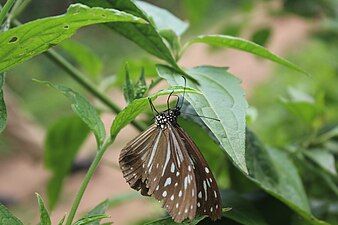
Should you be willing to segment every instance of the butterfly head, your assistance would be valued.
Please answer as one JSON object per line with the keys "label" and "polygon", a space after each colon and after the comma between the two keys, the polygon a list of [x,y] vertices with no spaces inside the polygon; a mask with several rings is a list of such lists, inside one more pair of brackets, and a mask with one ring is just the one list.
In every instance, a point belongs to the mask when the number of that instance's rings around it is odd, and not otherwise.
{"label": "butterfly head", "polygon": [[177,108],[170,109],[162,112],[155,116],[155,121],[156,125],[162,129],[165,129],[168,123],[175,125],[177,124],[177,118],[180,114],[180,112],[179,108],[175,107]]}

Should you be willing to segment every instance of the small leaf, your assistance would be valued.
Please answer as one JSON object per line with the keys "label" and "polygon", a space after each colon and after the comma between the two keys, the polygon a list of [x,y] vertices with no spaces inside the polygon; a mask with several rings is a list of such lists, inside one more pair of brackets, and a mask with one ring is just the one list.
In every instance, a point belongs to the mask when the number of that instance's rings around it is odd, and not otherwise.
{"label": "small leaf", "polygon": [[[125,62],[128,67],[129,75],[131,79],[133,82],[137,80],[139,76],[139,73],[143,68],[145,73],[144,72],[145,77],[150,78],[154,78],[156,75],[156,70],[154,62],[151,59],[147,58],[139,58],[135,59],[129,59]],[[120,86],[124,83],[125,79],[126,66],[122,65],[119,69],[116,76],[116,86]]]}
{"label": "small leaf", "polygon": [[50,207],[53,208],[57,202],[62,186],[63,181],[69,172],[76,155],[85,139],[87,138],[89,131],[88,127],[84,124],[82,120],[76,116],[62,118],[56,121],[52,126],[48,128],[47,135],[45,141],[45,164],[48,169],[52,172],[52,178],[48,181],[47,188],[48,202]]}
{"label": "small leaf", "polygon": [[247,40],[241,38],[225,35],[205,35],[203,36],[199,36],[189,41],[185,46],[190,46],[191,44],[198,43],[203,43],[218,47],[228,47],[241,50],[247,52],[251,53],[260,57],[268,59],[277,63],[285,66],[301,73],[309,74],[296,65],[272,53],[265,48],[257,44]]}
{"label": "small leaf", "polygon": [[193,219],[194,220],[188,221],[184,221],[181,223],[177,223],[172,220],[172,218],[168,217],[154,221],[144,224],[146,225],[175,225],[179,224],[190,225],[196,225],[200,222],[205,218],[207,217],[203,216],[198,216]]}
{"label": "small leaf", "polygon": [[124,97],[127,103],[129,103],[134,100],[134,95],[135,97],[134,91],[134,87],[130,78],[128,67],[126,64],[125,71],[125,82],[123,86],[123,91]]}
{"label": "small leaf", "polygon": [[[127,201],[129,201],[139,197],[139,195],[134,192],[129,194],[120,195],[114,198],[105,200],[99,204],[86,215],[87,217],[90,216],[100,214],[104,214],[108,208],[115,207]],[[98,220],[87,224],[90,225],[99,225],[100,223],[100,221]]]}
{"label": "small leaf", "polygon": [[306,93],[291,87],[289,88],[288,89],[288,97],[286,98],[281,98],[282,103],[286,106],[287,109],[295,115],[299,117],[303,121],[308,123],[312,123],[320,111],[320,105],[315,102],[314,98]]}
{"label": "small leaf", "polygon": [[[188,93],[186,95],[186,99],[193,107],[196,111],[198,115],[219,119],[221,122],[202,118],[203,122],[207,125],[220,143],[222,147],[228,154],[235,164],[245,173],[247,173],[245,158],[245,118],[247,105],[242,88],[240,86],[240,81],[229,73],[225,70],[227,69],[208,66],[204,66],[191,69],[186,72],[201,84],[198,86],[187,80],[187,87],[193,88],[202,92],[204,95],[192,95]],[[166,66],[158,65],[157,69],[160,76],[168,81],[170,85],[179,85],[183,83],[182,77],[171,68]]]}
{"label": "small leaf", "polygon": [[23,62],[45,51],[51,47],[70,37],[81,27],[99,23],[114,22],[118,22],[145,23],[145,21],[127,13],[111,9],[105,9],[96,7],[92,8],[79,4],[74,4],[69,7],[66,14],[58,16],[40,19],[30,22],[9,30],[0,34],[0,72],[7,70],[18,64]]}
{"label": "small leaf", "polygon": [[42,198],[41,197],[37,192],[36,194],[37,198],[40,212],[40,225],[51,225],[51,222],[49,214],[46,208],[45,209],[45,205]]}
{"label": "small leaf", "polygon": [[311,160],[324,169],[324,170],[333,175],[337,175],[337,173],[335,163],[335,159],[333,154],[324,149],[309,149],[302,152]]}
{"label": "small leaf", "polygon": [[172,55],[170,50],[164,42],[157,29],[154,25],[154,21],[152,21],[149,17],[134,1],[130,0],[117,0],[113,1],[105,0],[79,0],[79,2],[86,4],[90,6],[96,6],[112,8],[123,11],[126,11],[131,14],[141,18],[149,22],[148,24],[139,24],[108,23],[107,26],[112,29],[129,39],[145,50],[149,53],[159,58],[164,60],[172,65],[173,67],[178,68],[176,61]]}
{"label": "small leaf", "polygon": [[[164,90],[156,93],[148,97],[137,99],[132,102],[117,115],[114,120],[111,127],[110,133],[112,137],[112,139],[114,139],[121,129],[124,127],[133,120],[149,106],[149,102],[148,98],[150,98],[153,100],[162,95],[167,95],[171,93],[174,89],[174,93],[181,93],[185,90],[184,89],[183,87],[173,87],[172,89]],[[191,88],[186,88],[185,91],[187,93],[201,93],[196,90]]]}
{"label": "small leaf", "polygon": [[101,60],[91,49],[84,45],[76,41],[72,40],[66,40],[61,43],[60,46],[63,50],[65,50],[67,54],[71,56],[71,58],[75,60],[79,65],[92,80],[97,81],[100,76],[102,72],[103,64]]}
{"label": "small leaf", "polygon": [[5,75],[4,73],[0,73],[0,133],[5,129],[7,122],[7,110],[6,105],[4,99],[3,84],[4,86]]}
{"label": "small leaf", "polygon": [[98,113],[95,108],[91,105],[87,99],[78,93],[69,88],[62,85],[54,84],[50,82],[46,81],[40,81],[36,80],[36,81],[47,85],[54,88],[59,91],[67,97],[70,98],[68,99],[72,102],[72,106],[71,104],[73,110],[82,120],[90,129],[94,134],[95,135],[98,146],[99,146],[103,143],[105,136],[105,130],[104,125],[101,119],[100,118]]}
{"label": "small leaf", "polygon": [[85,217],[79,220],[72,225],[87,225],[93,222],[103,220],[101,219],[109,218],[109,216],[105,214],[98,214],[94,215],[91,215],[87,217]]}
{"label": "small leaf", "polygon": [[20,220],[10,213],[8,209],[3,205],[0,202],[0,224],[3,225],[23,225],[23,224]]}
{"label": "small leaf", "polygon": [[64,222],[66,218],[66,214],[59,220],[58,225],[63,225]]}

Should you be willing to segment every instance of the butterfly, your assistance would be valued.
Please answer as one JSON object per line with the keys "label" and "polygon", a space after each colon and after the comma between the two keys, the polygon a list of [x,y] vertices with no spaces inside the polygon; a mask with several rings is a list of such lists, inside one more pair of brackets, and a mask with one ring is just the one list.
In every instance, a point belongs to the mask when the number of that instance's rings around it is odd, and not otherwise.
{"label": "butterfly", "polygon": [[131,188],[141,192],[143,196],[151,196],[163,203],[162,207],[166,209],[175,222],[181,222],[188,218],[191,220],[197,215],[207,215],[213,220],[221,218],[221,199],[218,187],[215,179],[206,161],[193,141],[183,129],[178,124],[177,119],[180,115],[180,111],[182,106],[178,106],[179,96],[175,108],[169,108],[170,93],[167,101],[168,109],[162,112],[157,111],[150,99],[149,100],[150,105],[154,113],[156,112],[155,123],[125,146],[122,150],[119,157],[119,164],[125,179]]}

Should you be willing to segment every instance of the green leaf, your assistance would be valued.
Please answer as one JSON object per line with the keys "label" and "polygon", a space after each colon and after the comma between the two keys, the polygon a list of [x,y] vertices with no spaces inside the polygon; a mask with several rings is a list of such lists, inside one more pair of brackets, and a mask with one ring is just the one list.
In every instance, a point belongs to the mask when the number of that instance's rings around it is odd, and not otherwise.
{"label": "green leaf", "polygon": [[271,28],[267,27],[263,28],[261,28],[254,32],[251,38],[252,42],[253,42],[261,46],[266,46],[266,45],[268,41],[270,36],[271,36]]}
{"label": "green leaf", "polygon": [[89,131],[88,127],[84,124],[82,120],[76,116],[72,116],[59,119],[48,129],[46,138],[45,143],[45,164],[48,169],[52,172],[52,176],[47,185],[47,192],[49,205],[52,209],[54,207],[58,199],[61,189],[63,181],[69,172],[76,155],[85,139],[87,138]]}
{"label": "green leaf", "polygon": [[249,173],[248,177],[264,190],[291,208],[306,220],[309,224],[318,225],[327,225],[327,223],[319,220],[312,215],[310,209],[307,197],[306,196],[303,185],[299,176],[297,169],[286,153],[282,151],[270,148],[265,148],[255,136],[252,132],[248,131],[247,134],[246,157]]}
{"label": "green leaf", "polygon": [[46,81],[42,81],[34,80],[36,81],[47,85],[54,88],[59,91],[67,97],[72,103],[72,106],[71,104],[73,110],[82,120],[90,129],[94,134],[95,135],[98,146],[99,146],[103,143],[105,136],[105,130],[104,125],[101,119],[100,118],[98,113],[94,107],[90,104],[88,100],[77,92],[76,92],[69,88],[62,85],[54,84],[50,82]]}
{"label": "green leaf", "polygon": [[303,151],[303,152],[307,157],[319,166],[321,167],[327,172],[333,175],[337,175],[337,173],[335,163],[335,159],[333,154],[328,151],[324,149],[310,149]]}
{"label": "green leaf", "polygon": [[7,122],[7,110],[6,105],[4,99],[3,84],[4,86],[5,75],[4,73],[0,73],[0,133],[5,129]]}
{"label": "green leaf", "polygon": [[113,1],[107,0],[79,0],[79,2],[86,4],[90,6],[98,6],[103,7],[114,8],[118,10],[125,11],[133,15],[141,18],[149,22],[148,24],[116,23],[108,23],[107,26],[129,39],[145,50],[149,53],[157,57],[166,61],[172,65],[176,68],[178,67],[175,60],[160,34],[149,17],[134,1],[130,0],[117,0]]}
{"label": "green leaf", "polygon": [[181,36],[187,29],[190,25],[188,23],[181,20],[168,11],[151,4],[144,1],[135,1],[135,4],[142,10],[147,14],[149,20],[153,22],[153,24],[159,31],[166,30],[170,30],[174,32],[177,36]]}
{"label": "green leaf", "polygon": [[85,217],[79,220],[72,225],[87,225],[93,222],[103,220],[101,219],[109,218],[109,216],[105,214],[98,214],[94,215],[91,215],[87,217]]}
{"label": "green leaf", "polygon": [[[149,106],[149,102],[148,98],[151,98],[153,100],[162,95],[167,95],[174,91],[174,93],[182,93],[184,92],[184,88],[180,86],[178,87],[172,87],[172,89],[171,89],[160,91],[148,97],[137,99],[132,102],[119,113],[115,118],[113,122],[110,131],[113,140],[114,139],[121,129],[131,122],[133,120]],[[196,93],[198,94],[201,93],[194,89],[190,88],[186,88],[185,91],[187,93]]]}
{"label": "green leaf", "polygon": [[66,214],[59,220],[58,225],[63,225],[64,222],[66,218]]}
{"label": "green leaf", "polygon": [[27,60],[45,51],[51,47],[70,37],[81,27],[99,23],[114,22],[118,22],[145,23],[145,21],[126,13],[111,9],[105,9],[96,7],[92,8],[79,4],[74,4],[69,7],[67,13],[63,15],[41,19],[30,22],[9,30],[0,34],[0,72],[7,70],[18,64]]}
{"label": "green leaf", "polygon": [[206,129],[201,128],[201,120],[199,117],[195,117],[189,116],[190,111],[182,110],[181,114],[184,118],[186,113],[189,120],[184,119],[180,118],[179,121],[179,125],[187,132],[199,149],[208,163],[212,172],[216,179],[218,186],[220,189],[229,187],[230,184],[228,170],[229,165],[225,157],[220,156],[220,153],[222,150],[218,143],[217,143],[211,138],[210,131],[206,133]]}
{"label": "green leaf", "polygon": [[297,116],[303,121],[308,123],[312,123],[320,111],[321,106],[317,103],[316,102],[314,98],[306,93],[301,91],[294,88],[289,87],[288,90],[288,97],[286,98],[281,98],[282,103],[286,106],[286,108],[296,116]]}
{"label": "green leaf", "polygon": [[3,205],[0,202],[0,224],[3,225],[23,225],[23,224],[20,220],[10,213],[8,209]]}
{"label": "green leaf", "polygon": [[63,41],[60,45],[61,46],[63,50],[65,50],[67,54],[71,56],[71,58],[75,60],[84,71],[89,75],[92,80],[97,81],[100,76],[102,72],[103,64],[101,60],[91,49],[84,45],[78,42],[71,40],[65,40],[67,41]]}
{"label": "green leaf", "polygon": [[221,192],[222,200],[222,207],[230,207],[231,209],[225,212],[223,212],[222,216],[226,217],[244,225],[267,225],[267,224],[263,218],[259,213],[252,203],[251,203],[246,199],[242,197],[238,194],[235,192],[230,190],[226,190]]}
{"label": "green leaf", "polygon": [[[248,200],[241,196],[235,192],[230,190],[225,190],[221,192],[222,199],[222,203],[223,211],[221,220],[215,222],[215,224],[234,224],[229,222],[229,219],[237,222],[244,225],[267,225],[264,219],[260,214],[253,204]],[[147,224],[155,225],[166,224],[178,224],[173,221],[169,216],[165,218],[148,223]],[[199,216],[191,221],[187,220],[182,224],[197,224],[206,218],[205,216]],[[209,219],[207,219],[201,223],[204,224],[208,224]],[[228,207],[229,210],[224,210]]]}
{"label": "green leaf", "polygon": [[45,209],[45,205],[42,198],[41,197],[37,192],[36,194],[37,198],[40,212],[40,225],[51,225],[51,222],[49,214],[46,208]]}
{"label": "green leaf", "polygon": [[265,48],[257,44],[247,40],[241,38],[225,35],[203,35],[192,39],[186,45],[186,47],[192,44],[197,43],[201,43],[208,44],[212,46],[221,47],[228,47],[248,52],[253,54],[270,60],[294,70],[305,74],[309,74],[296,65],[272,53]]}
{"label": "green leaf", "polygon": [[[126,194],[117,196],[117,197],[110,199],[108,199],[104,201],[99,204],[86,215],[86,217],[95,215],[100,214],[104,214],[108,208],[116,207],[117,206],[127,201],[129,201],[139,197],[140,196],[136,193],[134,192],[132,193]],[[100,220],[89,223],[87,224],[90,225],[99,225],[100,223],[99,224]]]}
{"label": "green leaf", "polygon": [[177,223],[172,220],[172,218],[168,217],[164,218],[154,221],[144,224],[147,225],[175,225],[179,224],[190,225],[196,225],[200,222],[206,217],[204,216],[198,216],[193,219],[194,220],[188,221],[184,221],[181,223]]}
{"label": "green leaf", "polygon": [[145,77],[150,78],[154,78],[156,75],[156,69],[153,60],[152,60],[148,58],[138,58],[136,59],[128,59],[125,64],[120,67],[117,73],[116,78],[116,86],[120,86],[124,83],[125,79],[125,74],[126,66],[128,67],[129,75],[131,79],[131,80],[135,82],[139,77],[140,72],[143,68],[145,72]]}
{"label": "green leaf", "polygon": [[[198,90],[204,94],[202,95],[192,95],[188,93],[186,95],[186,99],[193,107],[196,111],[198,115],[219,119],[220,122],[213,120],[202,118],[204,122],[216,137],[222,147],[228,154],[234,163],[245,173],[247,173],[245,158],[245,118],[247,105],[242,88],[240,86],[240,81],[229,73],[228,74],[227,69],[208,66],[203,66],[188,70],[187,73],[192,76],[199,82],[199,86],[187,80],[187,87],[188,87]],[[157,69],[160,76],[168,81],[170,85],[182,85],[183,82],[182,75],[175,72],[172,68],[158,64]]]}

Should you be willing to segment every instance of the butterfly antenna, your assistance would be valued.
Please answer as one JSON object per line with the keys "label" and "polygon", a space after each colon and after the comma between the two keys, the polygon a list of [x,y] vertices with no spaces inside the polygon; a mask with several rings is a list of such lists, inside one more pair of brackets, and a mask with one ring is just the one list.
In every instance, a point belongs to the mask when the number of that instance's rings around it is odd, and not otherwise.
{"label": "butterfly antenna", "polygon": [[148,96],[148,100],[153,113],[154,115],[156,111],[156,114],[159,114],[159,112],[157,111],[150,98]]}
{"label": "butterfly antenna", "polygon": [[169,111],[170,107],[170,98],[174,92],[174,89],[169,95],[167,99],[167,108]]}
{"label": "butterfly antenna", "polygon": [[197,117],[209,119],[214,120],[220,122],[220,120],[215,118],[203,116],[193,114],[189,113],[181,113],[183,114]]}

